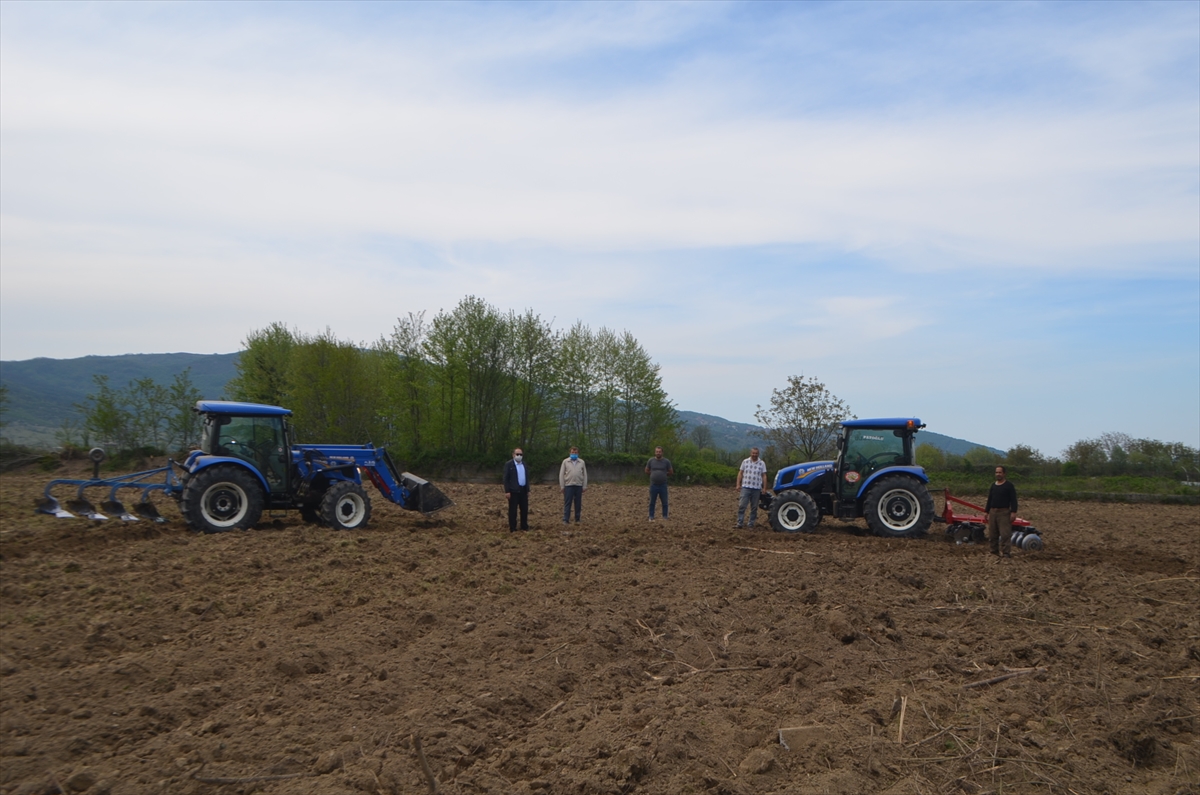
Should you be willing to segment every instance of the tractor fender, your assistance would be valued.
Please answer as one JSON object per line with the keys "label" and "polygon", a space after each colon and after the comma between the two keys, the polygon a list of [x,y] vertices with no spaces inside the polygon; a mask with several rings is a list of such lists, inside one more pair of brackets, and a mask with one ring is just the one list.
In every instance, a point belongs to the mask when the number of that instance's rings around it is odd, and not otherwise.
{"label": "tractor fender", "polygon": [[262,487],[264,493],[269,495],[271,491],[270,487],[258,469],[249,464],[245,460],[233,457],[219,456],[201,454],[191,456],[186,460],[190,467],[189,475],[194,476],[202,470],[218,464],[233,464],[253,474]]}
{"label": "tractor fender", "polygon": [[891,466],[879,470],[873,473],[864,481],[855,498],[861,500],[874,482],[883,477],[900,474],[910,476],[924,484],[928,484],[929,478],[922,467],[914,466]]}

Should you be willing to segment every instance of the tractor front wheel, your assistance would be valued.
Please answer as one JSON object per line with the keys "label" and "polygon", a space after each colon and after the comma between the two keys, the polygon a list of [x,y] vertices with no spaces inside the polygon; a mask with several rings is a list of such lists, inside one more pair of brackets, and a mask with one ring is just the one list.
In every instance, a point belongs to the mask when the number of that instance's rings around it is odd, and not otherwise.
{"label": "tractor front wheel", "polygon": [[342,481],[332,484],[322,497],[320,514],[325,524],[336,530],[348,530],[361,528],[368,523],[371,513],[371,503],[369,497],[359,484],[349,481]]}
{"label": "tractor front wheel", "polygon": [[933,500],[924,484],[910,477],[893,476],[882,478],[869,489],[864,502],[863,511],[869,527],[877,535],[887,537],[915,537],[925,534],[932,522],[934,511]]}
{"label": "tractor front wheel", "polygon": [[240,467],[231,465],[218,465],[203,470],[189,478],[183,492],[180,506],[181,512],[191,528],[206,533],[216,533],[239,529],[246,529],[258,522],[263,509],[264,497],[261,486],[252,474]]}
{"label": "tractor front wheel", "polygon": [[821,518],[820,513],[813,498],[805,492],[793,489],[785,491],[777,496],[771,505],[770,514],[770,522],[773,529],[778,532],[789,533],[813,533]]}

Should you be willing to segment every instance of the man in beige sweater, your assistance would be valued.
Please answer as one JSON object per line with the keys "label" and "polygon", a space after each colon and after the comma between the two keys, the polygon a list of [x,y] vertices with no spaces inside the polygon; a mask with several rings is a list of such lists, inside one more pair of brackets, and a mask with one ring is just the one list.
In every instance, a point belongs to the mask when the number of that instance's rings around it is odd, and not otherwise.
{"label": "man in beige sweater", "polygon": [[569,458],[564,459],[560,467],[559,482],[564,498],[563,523],[569,524],[572,503],[574,506],[575,523],[579,524],[582,504],[582,493],[587,489],[587,475],[586,464],[579,456],[579,448],[572,446],[570,450]]}

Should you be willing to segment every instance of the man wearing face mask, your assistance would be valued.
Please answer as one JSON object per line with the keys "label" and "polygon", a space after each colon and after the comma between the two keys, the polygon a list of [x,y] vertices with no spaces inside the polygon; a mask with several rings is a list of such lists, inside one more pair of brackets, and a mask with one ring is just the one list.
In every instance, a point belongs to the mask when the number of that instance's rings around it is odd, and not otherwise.
{"label": "man wearing face mask", "polygon": [[508,521],[510,532],[517,532],[517,514],[519,508],[520,516],[520,530],[528,532],[528,500],[530,484],[529,472],[523,462],[523,452],[521,448],[515,448],[512,457],[505,465],[503,477],[503,485],[508,505]]}
{"label": "man wearing face mask", "polygon": [[559,482],[564,498],[563,523],[569,525],[571,509],[573,504],[576,525],[580,522],[582,499],[582,493],[587,489],[587,475],[586,464],[579,456],[579,451],[577,447],[571,447],[569,457],[564,459],[560,467]]}

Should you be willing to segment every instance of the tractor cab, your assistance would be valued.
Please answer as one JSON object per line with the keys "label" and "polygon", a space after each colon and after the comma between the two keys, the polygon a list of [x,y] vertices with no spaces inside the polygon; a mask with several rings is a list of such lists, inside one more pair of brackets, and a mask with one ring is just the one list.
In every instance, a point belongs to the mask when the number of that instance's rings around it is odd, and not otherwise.
{"label": "tractor cab", "polygon": [[853,500],[857,498],[863,486],[873,473],[885,467],[900,466],[910,466],[914,464],[913,437],[919,428],[924,427],[918,419],[893,419],[849,420],[842,423],[842,434],[838,440],[839,453],[836,468],[839,498],[843,500]]}
{"label": "tractor cab", "polygon": [[250,464],[262,474],[273,495],[288,491],[290,457],[289,430],[286,418],[292,414],[289,410],[274,406],[223,401],[201,400],[197,404],[194,410],[203,415],[204,421],[200,451],[208,455],[237,458]]}

